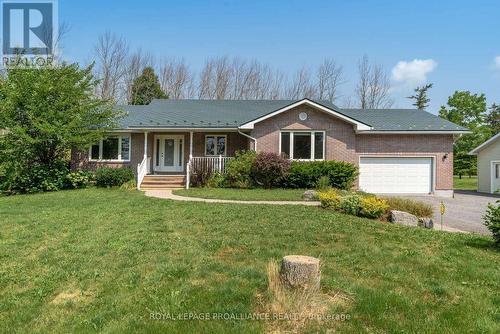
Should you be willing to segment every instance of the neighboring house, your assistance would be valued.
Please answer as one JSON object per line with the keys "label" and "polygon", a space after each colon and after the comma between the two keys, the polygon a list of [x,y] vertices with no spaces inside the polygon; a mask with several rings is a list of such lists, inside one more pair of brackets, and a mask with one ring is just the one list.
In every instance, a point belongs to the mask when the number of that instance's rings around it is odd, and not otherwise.
{"label": "neighboring house", "polygon": [[500,192],[500,132],[488,140],[471,151],[469,154],[473,155],[477,155],[478,188],[478,192],[489,193]]}
{"label": "neighboring house", "polygon": [[347,161],[360,167],[360,174],[357,185],[360,189],[375,193],[410,193],[449,196],[453,195],[453,142],[456,135],[469,132],[466,129],[421,110],[396,109],[376,110],[342,109],[327,102],[305,99],[296,101],[272,100],[156,100],[146,106],[122,106],[127,114],[121,121],[121,126],[107,139],[91,147],[88,152],[73,152],[73,168],[95,168],[102,165],[117,166],[129,165],[137,168],[138,185],[147,188],[170,186],[184,182],[187,171],[201,165],[207,165],[223,170],[225,162],[238,150],[252,150],[285,154],[293,160],[330,160]]}

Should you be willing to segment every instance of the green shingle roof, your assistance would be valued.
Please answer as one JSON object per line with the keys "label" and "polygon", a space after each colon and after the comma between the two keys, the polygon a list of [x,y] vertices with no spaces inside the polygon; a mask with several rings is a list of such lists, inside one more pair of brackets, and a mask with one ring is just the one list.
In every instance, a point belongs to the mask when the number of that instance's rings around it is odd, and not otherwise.
{"label": "green shingle roof", "polygon": [[[163,100],[155,100],[148,106],[138,106],[126,105],[117,107],[125,111],[126,115],[120,121],[120,129],[149,128],[235,128],[299,101],[297,100]],[[465,131],[468,130],[434,115],[423,111],[410,109],[378,109],[374,110],[342,109],[328,102],[322,101],[313,101],[353,119],[371,126],[375,131]]]}

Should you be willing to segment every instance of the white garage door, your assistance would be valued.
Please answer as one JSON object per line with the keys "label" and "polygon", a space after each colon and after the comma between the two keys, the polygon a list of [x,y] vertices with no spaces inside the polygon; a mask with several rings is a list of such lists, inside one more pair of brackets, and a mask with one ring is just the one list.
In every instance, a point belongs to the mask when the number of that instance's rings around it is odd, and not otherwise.
{"label": "white garage door", "polygon": [[367,192],[376,193],[430,193],[432,188],[432,158],[401,158],[360,158],[360,189]]}

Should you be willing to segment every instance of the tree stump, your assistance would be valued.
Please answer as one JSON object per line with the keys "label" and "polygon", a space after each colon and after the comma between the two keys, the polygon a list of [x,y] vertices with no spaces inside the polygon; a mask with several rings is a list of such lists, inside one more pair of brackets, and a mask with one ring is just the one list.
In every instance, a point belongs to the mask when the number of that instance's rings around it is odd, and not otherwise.
{"label": "tree stump", "polygon": [[313,257],[297,255],[290,255],[284,257],[282,260],[280,272],[280,279],[285,286],[289,288],[295,288],[319,290],[320,286],[320,263],[319,259]]}

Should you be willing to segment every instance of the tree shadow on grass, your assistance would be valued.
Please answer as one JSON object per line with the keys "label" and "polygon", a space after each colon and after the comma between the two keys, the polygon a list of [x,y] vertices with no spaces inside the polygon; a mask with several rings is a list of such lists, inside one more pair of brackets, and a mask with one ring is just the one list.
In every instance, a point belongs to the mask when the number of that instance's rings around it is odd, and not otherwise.
{"label": "tree shadow on grass", "polygon": [[465,245],[467,246],[490,251],[499,252],[500,252],[500,245],[496,244],[493,240],[494,239],[478,238],[473,238],[465,241]]}

